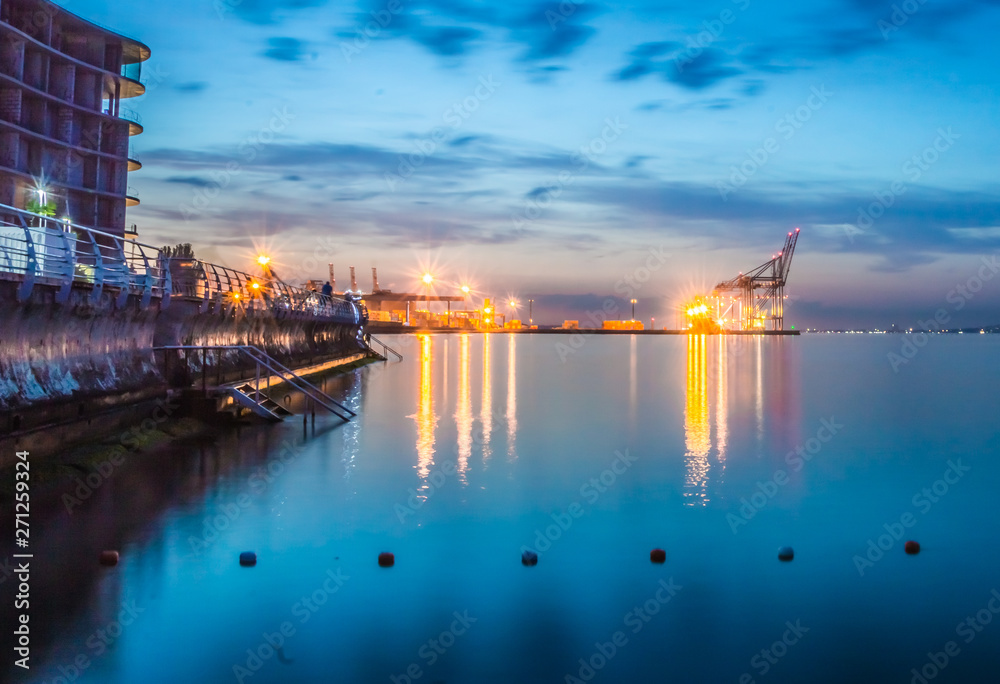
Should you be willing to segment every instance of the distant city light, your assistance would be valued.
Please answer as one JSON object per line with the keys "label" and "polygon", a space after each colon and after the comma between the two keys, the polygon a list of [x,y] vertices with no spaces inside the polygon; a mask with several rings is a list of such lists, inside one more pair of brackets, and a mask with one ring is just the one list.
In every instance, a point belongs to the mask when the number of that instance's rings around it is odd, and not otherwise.
{"label": "distant city light", "polygon": [[256,282],[255,281],[252,285],[252,288],[256,290],[259,290],[260,288],[260,284]]}
{"label": "distant city light", "polygon": [[466,285],[461,286],[461,291],[465,294],[469,294],[471,290],[470,286]]}
{"label": "distant city light", "polygon": [[258,256],[257,263],[261,266],[265,266],[269,264],[271,260],[271,258],[263,254]]}
{"label": "distant city light", "polygon": [[426,273],[422,276],[422,280],[424,284],[428,285],[432,284],[434,278],[430,273]]}

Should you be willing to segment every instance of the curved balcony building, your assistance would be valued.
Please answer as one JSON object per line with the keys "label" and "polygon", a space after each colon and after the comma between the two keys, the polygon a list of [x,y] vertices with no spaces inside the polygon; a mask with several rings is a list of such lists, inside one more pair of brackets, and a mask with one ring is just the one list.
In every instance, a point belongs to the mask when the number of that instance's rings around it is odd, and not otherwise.
{"label": "curved balcony building", "polygon": [[151,56],[148,46],[89,22],[46,0],[0,0],[0,203],[22,209],[42,198],[54,208],[56,217],[117,235],[124,235],[126,207],[140,202],[128,188],[128,172],[142,167],[130,152],[129,137],[143,132],[140,117],[120,105],[124,100],[142,95],[146,89],[140,81],[141,64]]}

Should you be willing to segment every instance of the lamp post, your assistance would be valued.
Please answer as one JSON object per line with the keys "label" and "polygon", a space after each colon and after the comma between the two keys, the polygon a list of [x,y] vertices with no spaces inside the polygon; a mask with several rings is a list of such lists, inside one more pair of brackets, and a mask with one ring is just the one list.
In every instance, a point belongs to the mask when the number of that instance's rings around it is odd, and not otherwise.
{"label": "lamp post", "polygon": [[528,301],[529,305],[529,326],[533,325],[533,299],[529,299]]}
{"label": "lamp post", "polygon": [[637,302],[637,300],[633,298],[634,299],[631,299],[632,310],[632,314],[631,318],[634,322],[635,318],[635,305]]}

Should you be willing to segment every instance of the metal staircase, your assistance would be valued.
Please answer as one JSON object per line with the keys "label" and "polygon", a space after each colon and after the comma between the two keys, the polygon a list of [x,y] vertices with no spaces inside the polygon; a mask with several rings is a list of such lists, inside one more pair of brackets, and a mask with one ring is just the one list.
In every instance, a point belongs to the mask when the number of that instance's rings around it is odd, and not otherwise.
{"label": "metal staircase", "polygon": [[229,388],[227,394],[239,404],[261,417],[275,422],[280,421],[293,414],[250,383],[247,383],[238,387]]}
{"label": "metal staircase", "polygon": [[[403,356],[397,351],[388,346],[383,342],[370,334],[366,334],[365,339],[369,352],[378,358],[387,362],[389,354],[395,355],[399,361],[403,361]],[[381,353],[374,348],[374,344],[378,344],[382,349]]]}
{"label": "metal staircase", "polygon": [[[306,396],[314,403],[347,422],[358,414],[325,393],[319,388],[257,347],[249,345],[230,345],[198,346],[183,345],[158,347],[156,351],[170,351],[201,352],[203,372],[206,366],[206,353],[213,350],[224,351],[235,351],[250,358],[256,363],[255,380],[229,387],[223,386],[216,389],[259,416],[269,420],[280,421],[293,414],[272,399],[260,389],[263,369],[265,380],[268,375],[277,377]],[[202,377],[203,390],[208,392],[204,371]]]}

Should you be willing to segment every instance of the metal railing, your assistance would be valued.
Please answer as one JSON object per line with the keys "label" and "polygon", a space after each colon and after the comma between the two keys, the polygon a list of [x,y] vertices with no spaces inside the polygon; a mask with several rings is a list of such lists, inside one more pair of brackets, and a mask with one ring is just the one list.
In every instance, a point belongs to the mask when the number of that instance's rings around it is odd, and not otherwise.
{"label": "metal railing", "polygon": [[194,259],[175,258],[171,260],[173,272],[174,294],[182,297],[199,299],[206,303],[213,302],[218,306],[241,306],[249,310],[270,312],[277,316],[302,316],[362,326],[368,321],[367,309],[356,300],[324,295],[318,292],[288,285],[279,279],[264,275],[256,276],[223,266]]}
{"label": "metal railing", "polygon": [[124,107],[119,107],[119,118],[142,126],[142,118],[140,114],[131,109]]}
{"label": "metal railing", "polygon": [[366,338],[369,348],[374,351],[373,343],[381,346],[382,352],[380,355],[383,359],[388,360],[388,355],[391,354],[398,358],[399,362],[403,360],[403,356],[399,352],[388,346],[380,340],[372,335],[368,334]]}
{"label": "metal railing", "polygon": [[222,345],[188,346],[170,346],[156,347],[154,351],[165,351],[202,352],[202,388],[204,392],[208,391],[206,375],[206,352],[210,350],[233,351],[246,355],[256,363],[255,382],[255,402],[261,403],[260,381],[262,368],[304,394],[320,406],[345,421],[357,416],[357,413],[338,402],[316,386],[257,347],[249,345]]}
{"label": "metal railing", "polygon": [[170,273],[166,259],[157,248],[63,220],[36,214],[0,204],[0,277],[11,274],[21,281],[17,299],[26,301],[39,279],[46,279],[60,286],[55,301],[65,304],[75,283],[91,286],[91,302],[99,301],[105,287],[118,289],[118,304],[123,307],[129,295],[140,295],[143,306],[147,306],[153,297],[160,297],[167,304],[172,289]]}

